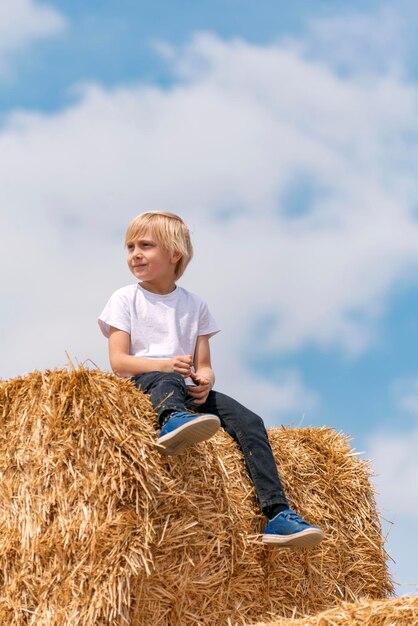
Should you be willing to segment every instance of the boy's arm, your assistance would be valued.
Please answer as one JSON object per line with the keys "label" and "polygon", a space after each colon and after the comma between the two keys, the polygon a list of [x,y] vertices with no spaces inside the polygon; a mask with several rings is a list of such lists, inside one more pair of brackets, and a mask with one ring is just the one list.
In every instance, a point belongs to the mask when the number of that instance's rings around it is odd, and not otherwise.
{"label": "boy's arm", "polygon": [[194,363],[195,372],[190,375],[196,386],[192,386],[188,387],[188,392],[190,396],[192,396],[196,404],[202,404],[206,401],[207,397],[215,382],[215,377],[212,369],[211,362],[209,342],[209,335],[203,335],[198,337],[195,350]]}
{"label": "boy's arm", "polygon": [[113,371],[117,376],[128,377],[151,371],[172,372],[177,372],[186,378],[191,375],[192,359],[191,355],[182,355],[176,356],[170,359],[152,359],[144,357],[137,357],[129,354],[130,340],[129,333],[110,326],[109,339],[109,357],[111,366]]}

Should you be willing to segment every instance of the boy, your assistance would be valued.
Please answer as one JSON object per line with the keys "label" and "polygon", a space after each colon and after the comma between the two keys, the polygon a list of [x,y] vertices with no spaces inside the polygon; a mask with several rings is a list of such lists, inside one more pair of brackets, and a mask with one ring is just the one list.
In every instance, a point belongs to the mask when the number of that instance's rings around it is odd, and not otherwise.
{"label": "boy", "polygon": [[254,484],[261,508],[268,519],[262,539],[264,543],[290,547],[309,547],[323,540],[323,530],[309,524],[290,509],[282,486],[262,419],[231,398],[213,389],[215,377],[211,366],[209,340],[219,329],[206,304],[197,296],[176,285],[192,257],[193,250],[188,229],[181,218],[171,213],[155,211],[141,214],[128,225],[125,242],[128,252],[128,266],[139,282],[117,290],[110,298],[99,319],[100,328],[109,341],[109,352],[111,367],[116,375],[131,378],[135,385],[148,394],[156,411],[161,431],[156,445],[162,454],[173,455],[198,442],[209,439],[221,426],[235,439],[242,450],[249,474]]}

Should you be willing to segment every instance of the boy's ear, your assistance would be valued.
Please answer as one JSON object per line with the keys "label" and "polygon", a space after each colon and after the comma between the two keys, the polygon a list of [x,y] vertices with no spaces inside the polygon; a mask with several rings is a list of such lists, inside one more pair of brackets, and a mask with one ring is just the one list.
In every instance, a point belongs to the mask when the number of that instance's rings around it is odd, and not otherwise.
{"label": "boy's ear", "polygon": [[183,256],[181,252],[177,251],[173,251],[171,257],[171,262],[174,264],[176,264],[182,257]]}

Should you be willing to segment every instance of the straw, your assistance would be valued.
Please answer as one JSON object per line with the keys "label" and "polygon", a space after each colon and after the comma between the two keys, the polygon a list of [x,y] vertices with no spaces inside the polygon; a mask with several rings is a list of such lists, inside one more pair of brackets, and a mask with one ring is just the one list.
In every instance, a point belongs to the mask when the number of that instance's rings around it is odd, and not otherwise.
{"label": "straw", "polygon": [[327,538],[313,550],[287,550],[262,545],[260,538],[265,521],[261,514],[239,448],[224,431],[176,457],[161,457],[154,445],[157,434],[155,414],[148,398],[129,383],[102,371],[74,368],[39,372],[0,383],[0,624],[7,626],[191,626],[245,624],[280,616],[289,618],[318,613],[344,601],[387,598],[393,590],[371,483],[369,465],[355,456],[346,437],[329,428],[271,429],[268,433],[291,505],[307,520],[323,527]]}
{"label": "straw", "polygon": [[413,626],[418,624],[418,597],[403,596],[392,600],[377,600],[369,601],[365,600],[354,603],[342,603],[338,606],[313,616],[307,616],[301,619],[281,619],[260,623],[252,626]]}

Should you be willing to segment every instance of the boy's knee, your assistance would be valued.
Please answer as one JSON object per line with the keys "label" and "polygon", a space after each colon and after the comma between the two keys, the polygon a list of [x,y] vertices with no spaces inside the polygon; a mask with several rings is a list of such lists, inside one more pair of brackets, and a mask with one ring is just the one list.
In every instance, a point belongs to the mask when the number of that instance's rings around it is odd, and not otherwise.
{"label": "boy's knee", "polygon": [[255,430],[265,430],[265,426],[264,422],[262,418],[256,414],[251,412],[249,412],[245,415],[246,427]]}

